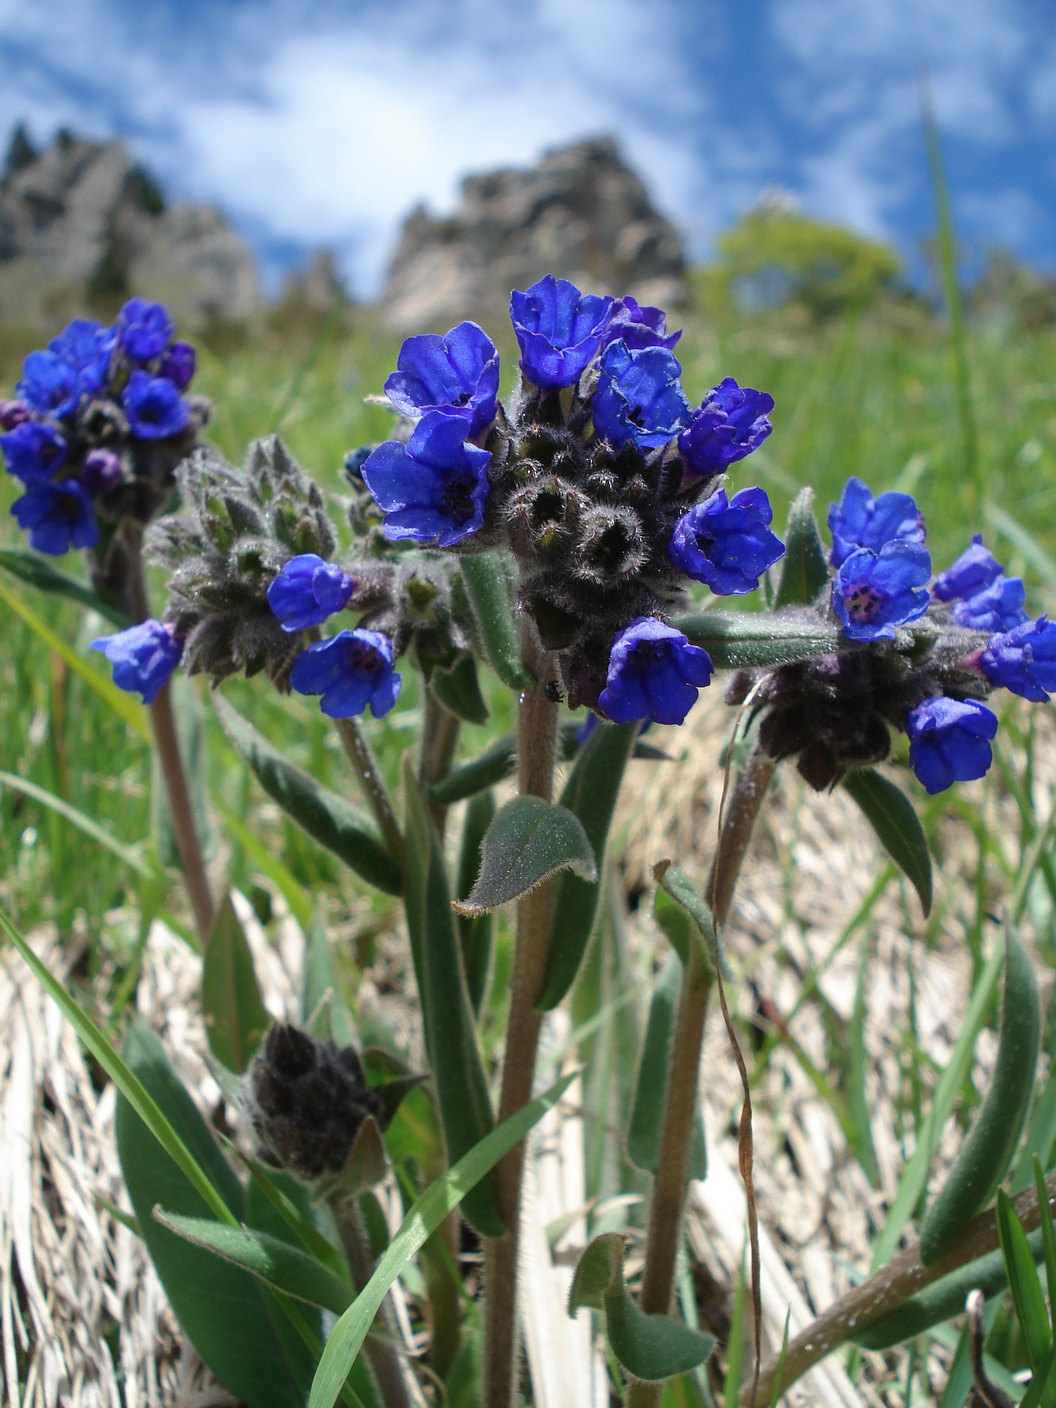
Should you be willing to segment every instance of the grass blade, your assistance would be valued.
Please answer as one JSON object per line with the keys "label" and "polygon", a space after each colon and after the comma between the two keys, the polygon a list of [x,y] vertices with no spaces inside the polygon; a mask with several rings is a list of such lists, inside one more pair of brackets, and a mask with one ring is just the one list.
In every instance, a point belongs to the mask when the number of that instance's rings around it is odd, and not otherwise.
{"label": "grass blade", "polygon": [[145,879],[156,879],[157,871],[133,848],[125,845],[93,819],[68,802],[34,783],[9,772],[0,771],[0,784],[21,792],[63,817],[89,837],[108,850],[127,866]]}

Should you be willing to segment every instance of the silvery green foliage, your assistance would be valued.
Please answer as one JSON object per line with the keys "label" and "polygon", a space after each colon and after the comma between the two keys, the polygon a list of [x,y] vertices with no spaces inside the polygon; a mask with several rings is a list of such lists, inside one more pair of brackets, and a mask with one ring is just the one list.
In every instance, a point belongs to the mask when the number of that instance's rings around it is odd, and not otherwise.
{"label": "silvery green foliage", "polygon": [[217,681],[239,671],[251,676],[263,669],[280,688],[288,687],[289,670],[305,644],[300,633],[286,634],[268,605],[266,590],[280,569],[294,555],[311,552],[329,560],[335,548],[335,533],[318,486],[305,475],[276,435],[252,442],[241,470],[230,465],[213,448],[199,448],[176,472],[183,512],[160,519],[147,534],[148,556],[171,571],[165,621],[186,638],[183,663],[189,673],[208,672]]}

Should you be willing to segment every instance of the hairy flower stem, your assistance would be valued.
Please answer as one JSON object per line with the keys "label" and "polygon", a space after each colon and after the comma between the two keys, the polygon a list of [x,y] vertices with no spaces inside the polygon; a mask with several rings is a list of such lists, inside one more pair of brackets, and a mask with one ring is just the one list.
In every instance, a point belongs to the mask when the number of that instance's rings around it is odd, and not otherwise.
{"label": "hairy flower stem", "polygon": [[[517,1318],[517,1282],[521,1192],[525,1147],[522,1141],[501,1161],[496,1170],[499,1210],[507,1229],[505,1236],[487,1241],[485,1259],[485,1332],[484,1403],[490,1408],[512,1408],[520,1348]],[[517,926],[498,1122],[504,1121],[530,1101],[532,1095],[537,1047],[543,1016],[536,1008],[545,975],[550,919],[550,885],[543,884],[520,900],[517,907]],[[522,694],[519,719],[519,788],[521,795],[534,795],[550,801],[552,793],[557,710],[540,684]]]}
{"label": "hairy flower stem", "polygon": [[[166,681],[148,708],[167,795],[174,836],[194,917],[196,929],[203,951],[211,937],[216,915],[182,756],[171,699],[171,683]],[[151,616],[142,553],[142,531],[138,524],[126,519],[119,530],[126,545],[129,571],[125,589],[125,606],[135,625]]]}
{"label": "hairy flower stem", "polygon": [[403,838],[373,751],[356,717],[347,717],[334,720],[346,754],[365,798],[375,817],[387,848],[395,860],[403,860]]}
{"label": "hairy flower stem", "polygon": [[[991,1208],[975,1217],[964,1227],[954,1244],[928,1267],[921,1264],[918,1245],[908,1246],[868,1280],[849,1291],[789,1342],[781,1371],[780,1390],[784,1392],[816,1363],[846,1341],[903,1305],[910,1297],[945,1276],[997,1249],[1000,1244],[995,1212]],[[753,1394],[749,1385],[738,1399],[743,1408],[763,1408],[773,1400],[776,1378],[782,1355],[774,1354],[763,1367]],[[1032,1186],[1011,1200],[1027,1234],[1041,1226],[1041,1212],[1036,1188]],[[1056,1171],[1045,1178],[1050,1212],[1056,1204]]]}
{"label": "hairy flower stem", "polygon": [[[378,1314],[379,1333],[369,1334],[363,1347],[387,1408],[412,1408],[421,1398],[412,1385],[409,1368],[400,1352],[387,1297]],[[328,1199],[357,1293],[366,1285],[374,1271],[374,1260],[370,1250],[369,1241],[355,1197],[339,1192]]]}
{"label": "hairy flower stem", "polygon": [[[698,1105],[699,1066],[712,976],[704,956],[692,946],[683,977],[673,1042],[660,1148],[652,1197],[639,1305],[647,1313],[667,1314],[671,1308],[682,1230],[693,1129]],[[754,824],[776,765],[758,750],[753,750],[727,803],[707,892],[718,931],[725,922]],[[656,1408],[661,1399],[663,1383],[632,1382],[627,1399],[628,1408]]]}

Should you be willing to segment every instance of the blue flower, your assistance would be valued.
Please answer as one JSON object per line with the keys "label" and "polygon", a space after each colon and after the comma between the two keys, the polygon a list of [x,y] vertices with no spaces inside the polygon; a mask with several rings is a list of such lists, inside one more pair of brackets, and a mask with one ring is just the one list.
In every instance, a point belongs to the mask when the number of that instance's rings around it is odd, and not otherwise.
{"label": "blue flower", "polygon": [[116,340],[114,330],[103,326],[93,319],[75,319],[55,338],[49,344],[49,350],[74,368],[78,375],[79,391],[92,395],[101,389],[107,378],[111,356]]}
{"label": "blue flower", "polygon": [[877,554],[888,543],[897,539],[912,543],[923,543],[926,536],[924,520],[912,497],[907,494],[890,491],[874,498],[866,483],[853,476],[846,485],[839,505],[830,504],[828,522],[833,541],[830,561],[837,568],[857,549],[866,548]]}
{"label": "blue flower", "polygon": [[444,409],[463,417],[468,423],[467,438],[476,434],[494,419],[499,381],[499,362],[497,350],[489,337],[477,324],[466,320],[443,336],[429,334],[409,338],[403,343],[398,360],[398,370],[385,381],[385,393],[395,407],[409,417],[416,418],[431,410]]}
{"label": "blue flower", "polygon": [[993,762],[990,742],[996,734],[998,720],[990,710],[974,700],[955,700],[940,695],[927,699],[909,713],[905,727],[910,740],[909,759],[914,773],[930,794],[940,793],[956,781],[967,781],[982,777]]}
{"label": "blue flower", "polygon": [[901,540],[885,542],[878,552],[865,547],[855,551],[839,565],[832,587],[832,607],[843,625],[843,635],[856,640],[893,639],[896,627],[918,618],[926,611],[930,597],[924,585],[930,576],[930,556],[923,544]]}
{"label": "blue flower", "polygon": [[1025,608],[1025,587],[1022,579],[999,574],[986,587],[961,601],[955,601],[952,607],[953,618],[960,625],[979,631],[998,632],[1009,631],[1029,620]]}
{"label": "blue flower", "polygon": [[24,421],[11,431],[0,437],[0,446],[9,472],[27,483],[32,479],[49,478],[64,462],[67,450],[66,440],[51,426],[33,421]]}
{"label": "blue flower", "polygon": [[492,455],[465,440],[467,425],[463,418],[435,410],[422,418],[406,445],[387,441],[372,452],[362,468],[362,478],[386,514],[384,529],[390,540],[409,539],[449,546],[478,531],[483,523],[484,508],[490,488],[487,473]]}
{"label": "blue flower", "polygon": [[1043,615],[1035,621],[1027,621],[1006,632],[993,636],[979,656],[980,667],[993,685],[1005,687],[1014,693],[1034,702],[1049,702],[1051,692],[1056,692],[1056,624]]}
{"label": "blue flower", "polygon": [[118,315],[115,326],[118,341],[131,360],[138,363],[146,363],[161,355],[175,329],[164,306],[141,298],[133,298],[125,304]]}
{"label": "blue flower", "polygon": [[158,368],[158,375],[166,378],[174,383],[178,390],[182,391],[188,386],[194,375],[196,366],[196,350],[191,344],[184,342],[174,342],[163,353]]}
{"label": "blue flower", "polygon": [[80,482],[91,495],[95,496],[111,492],[124,478],[122,463],[118,454],[111,450],[98,448],[89,452],[80,468],[79,475]]}
{"label": "blue flower", "polygon": [[327,562],[317,554],[307,553],[289,559],[267,590],[267,598],[273,612],[286,632],[293,632],[318,625],[345,606],[355,587],[354,579],[334,564]]}
{"label": "blue flower", "polygon": [[741,490],[729,499],[725,490],[721,488],[681,517],[676,524],[668,549],[669,558],[693,579],[705,583],[717,595],[743,594],[756,589],[761,575],[784,554],[784,545],[769,528],[773,514],[767,495],[761,488],[752,487]]}
{"label": "blue flower", "polygon": [[967,598],[989,587],[1005,570],[984,545],[982,535],[976,533],[971,544],[947,570],[937,575],[932,588],[932,595],[940,601],[947,602]]}
{"label": "blue flower", "polygon": [[53,414],[60,417],[69,415],[76,409],[81,393],[77,368],[50,350],[39,350],[30,353],[24,360],[22,377],[15,388],[18,399],[39,414]]}
{"label": "blue flower", "polygon": [[102,651],[113,668],[113,680],[118,687],[129,692],[141,692],[144,704],[150,704],[178,666],[183,652],[183,638],[175,634],[171,626],[154,619],[149,619],[124,631],[95,640],[90,648]]}
{"label": "blue flower", "polygon": [[711,476],[725,471],[728,466],[752,453],[773,430],[767,414],[774,409],[774,400],[770,395],[749,387],[741,388],[733,378],[726,378],[712,389],[691,416],[679,439],[679,448],[689,473],[702,476]]}
{"label": "blue flower", "polygon": [[682,367],[671,352],[661,346],[632,350],[620,339],[606,346],[600,362],[600,378],[592,400],[593,421],[596,433],[618,448],[631,440],[641,448],[660,447],[675,437],[689,416],[689,406],[679,382]]}
{"label": "blue flower", "polygon": [[605,686],[600,695],[599,705],[609,719],[620,724],[646,718],[660,724],[681,724],[698,696],[698,689],[708,685],[714,667],[706,650],[690,645],[685,635],[654,617],[639,617],[617,635],[612,647]]}
{"label": "blue flower", "polygon": [[611,297],[583,294],[570,282],[548,274],[524,292],[516,291],[511,293],[510,315],[521,352],[520,367],[528,379],[542,388],[553,389],[574,384],[598,351],[607,328],[614,302]]}
{"label": "blue flower", "polygon": [[36,477],[26,480],[26,492],[11,506],[11,513],[23,529],[29,530],[29,543],[35,550],[60,557],[72,548],[91,548],[97,543],[99,532],[90,497],[80,483],[71,479],[56,481]]}
{"label": "blue flower", "polygon": [[175,384],[165,377],[155,377],[142,369],[132,373],[123,397],[123,403],[133,435],[141,439],[164,439],[181,431],[188,425],[189,411]]}
{"label": "blue flower", "polygon": [[30,419],[30,410],[19,401],[11,399],[0,400],[0,429],[7,431],[13,430]]}
{"label": "blue flower", "polygon": [[602,343],[602,347],[615,340],[622,340],[630,349],[638,349],[649,346],[658,346],[672,350],[681,337],[681,330],[667,334],[666,315],[662,310],[649,306],[640,306],[633,297],[626,296],[614,302],[610,321]]}
{"label": "blue flower", "polygon": [[307,695],[322,695],[320,710],[329,717],[340,718],[362,714],[369,705],[374,716],[381,717],[394,706],[402,686],[402,677],[393,668],[393,649],[391,640],[383,634],[361,628],[343,631],[328,640],[314,644],[298,657],[291,672],[290,681],[294,690]]}

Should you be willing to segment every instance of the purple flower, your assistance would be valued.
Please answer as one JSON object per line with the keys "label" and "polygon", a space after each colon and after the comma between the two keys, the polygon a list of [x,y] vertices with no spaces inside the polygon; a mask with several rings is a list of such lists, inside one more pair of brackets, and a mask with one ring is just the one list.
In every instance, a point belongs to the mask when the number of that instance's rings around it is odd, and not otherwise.
{"label": "purple flower", "polygon": [[390,540],[409,539],[449,546],[478,531],[483,523],[484,508],[490,488],[487,473],[492,455],[465,440],[467,424],[463,418],[434,410],[423,417],[407,443],[385,442],[372,452],[362,468],[362,476],[378,504],[386,511],[384,529]]}
{"label": "purple flower", "polygon": [[911,496],[893,491],[885,492],[875,499],[866,483],[853,476],[846,485],[839,505],[830,504],[828,522],[833,541],[830,562],[837,568],[857,549],[866,548],[877,554],[888,543],[897,539],[911,543],[923,543],[927,534],[923,518]]}
{"label": "purple flower", "polygon": [[1006,632],[993,636],[979,656],[980,667],[993,685],[1005,687],[1014,693],[1034,702],[1049,702],[1051,692],[1056,692],[1056,624],[1043,615],[1035,621],[1027,621]]}
{"label": "purple flower", "polygon": [[679,382],[682,367],[671,352],[661,346],[631,350],[621,339],[607,345],[601,359],[599,383],[592,400],[593,419],[596,433],[618,448],[631,440],[641,448],[660,447],[675,437],[689,416],[689,407]]}
{"label": "purple flower", "polygon": [[708,685],[714,667],[706,650],[690,645],[685,635],[655,617],[639,617],[617,635],[611,651],[606,683],[598,702],[608,718],[618,724],[647,718],[656,723],[681,724],[698,696],[698,689]]}
{"label": "purple flower", "polygon": [[668,549],[669,558],[693,579],[705,583],[718,595],[744,594],[756,588],[761,575],[784,554],[784,545],[769,528],[773,514],[767,495],[761,488],[751,487],[738,491],[731,500],[721,488],[681,517],[676,524]]}
{"label": "purple flower", "polygon": [[329,563],[316,554],[309,553],[295,556],[287,562],[268,588],[267,597],[270,607],[286,632],[293,632],[318,625],[343,608],[355,588],[354,579],[335,564]]}
{"label": "purple flower", "polygon": [[35,550],[60,557],[72,548],[90,548],[97,543],[99,532],[90,497],[80,483],[72,479],[56,481],[36,477],[26,480],[26,492],[12,505],[11,512],[23,529],[29,530],[29,543]]}
{"label": "purple flower", "polygon": [[32,480],[50,477],[65,461],[67,446],[65,439],[50,425],[32,421],[24,421],[8,433],[0,437],[0,446],[9,472],[27,483]]}
{"label": "purple flower", "polygon": [[924,585],[930,576],[930,556],[923,544],[901,540],[885,542],[878,552],[865,548],[856,550],[840,564],[832,586],[832,607],[843,625],[843,635],[856,640],[893,639],[896,627],[919,617],[926,611],[930,597]]}
{"label": "purple flower", "polygon": [[550,389],[573,385],[598,351],[607,328],[614,302],[612,298],[583,294],[571,283],[548,274],[524,292],[516,291],[511,293],[510,315],[521,352],[520,366],[526,377],[540,387]]}
{"label": "purple flower", "polygon": [[30,412],[20,401],[8,399],[0,402],[0,429],[11,431],[30,419]]}
{"label": "purple flower", "polygon": [[74,368],[78,375],[79,391],[92,395],[100,390],[107,378],[111,356],[116,340],[114,330],[103,326],[93,319],[75,319],[55,338],[49,344],[49,350]]}
{"label": "purple flower", "polygon": [[499,381],[499,362],[497,350],[489,337],[477,324],[465,320],[442,337],[434,334],[411,337],[403,343],[398,360],[398,370],[389,376],[385,384],[386,395],[395,407],[409,417],[416,418],[431,410],[444,409],[465,418],[468,423],[467,438],[476,434],[494,419]]}
{"label": "purple flower", "polygon": [[196,350],[191,344],[184,342],[174,342],[163,353],[158,369],[158,375],[167,378],[182,392],[193,378],[196,366]]}
{"label": "purple flower", "polygon": [[23,374],[15,389],[18,398],[30,408],[40,414],[53,414],[60,417],[68,415],[76,409],[81,393],[77,368],[50,350],[39,350],[29,353],[23,364]]}
{"label": "purple flower", "polygon": [[691,416],[679,439],[679,447],[688,473],[703,476],[711,476],[725,471],[728,466],[752,453],[773,430],[767,414],[774,409],[774,400],[770,395],[748,387],[741,388],[733,378],[726,378],[712,389]]}
{"label": "purple flower", "polygon": [[394,706],[402,686],[402,678],[393,668],[393,649],[391,640],[383,634],[361,628],[343,631],[328,640],[314,644],[298,657],[291,672],[290,681],[294,690],[307,695],[322,695],[321,711],[330,717],[339,718],[362,714],[369,705],[374,716],[381,717]]}
{"label": "purple flower", "polygon": [[1029,620],[1025,608],[1025,587],[1022,579],[999,574],[986,587],[961,601],[955,601],[952,607],[952,616],[958,624],[974,630],[993,632],[1009,631]]}
{"label": "purple flower", "polygon": [[174,383],[165,377],[155,377],[143,370],[136,370],[132,374],[123,397],[123,403],[133,435],[141,439],[162,439],[173,435],[187,427],[189,411]]}
{"label": "purple flower", "polygon": [[94,449],[87,454],[79,472],[80,482],[91,495],[96,496],[110,492],[122,482],[123,476],[122,462],[118,454],[108,449]]}
{"label": "purple flower", "polygon": [[1005,570],[984,545],[982,535],[976,533],[971,544],[947,570],[937,575],[931,592],[936,599],[945,602],[968,598],[990,586]]}
{"label": "purple flower", "polygon": [[115,326],[118,341],[131,360],[138,363],[146,363],[161,355],[175,328],[164,306],[138,297],[127,301],[118,315]]}
{"label": "purple flower", "polygon": [[915,775],[930,794],[941,792],[954,782],[971,780],[984,776],[992,761],[990,742],[996,734],[998,720],[990,710],[974,700],[959,701],[939,695],[926,700],[909,713],[905,728],[910,740],[909,759]]}
{"label": "purple flower", "polygon": [[681,329],[668,335],[666,325],[666,315],[662,310],[649,306],[640,306],[633,297],[627,296],[614,302],[610,321],[602,342],[603,349],[609,342],[620,339],[631,349],[639,349],[649,346],[657,346],[672,350],[681,337]]}
{"label": "purple flower", "polygon": [[183,638],[175,634],[171,626],[153,618],[123,631],[91,642],[91,648],[102,651],[112,666],[114,683],[126,692],[141,692],[144,704],[150,704],[171,676],[182,658]]}

